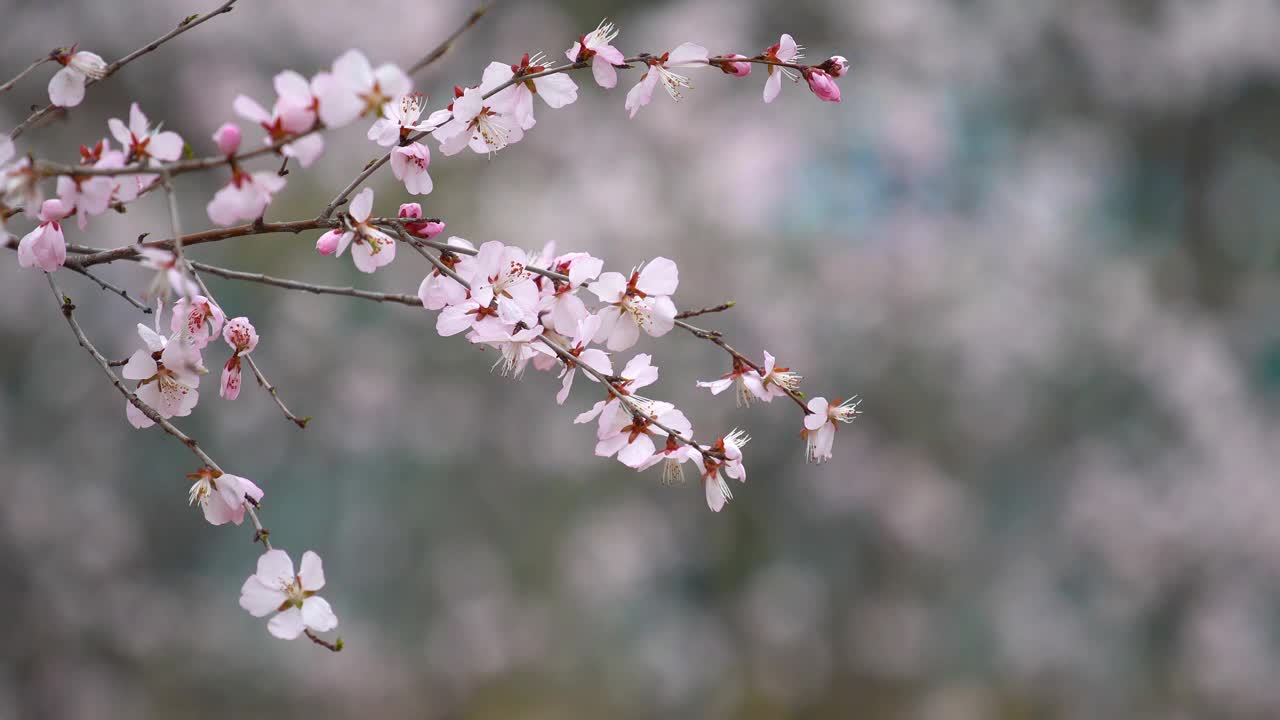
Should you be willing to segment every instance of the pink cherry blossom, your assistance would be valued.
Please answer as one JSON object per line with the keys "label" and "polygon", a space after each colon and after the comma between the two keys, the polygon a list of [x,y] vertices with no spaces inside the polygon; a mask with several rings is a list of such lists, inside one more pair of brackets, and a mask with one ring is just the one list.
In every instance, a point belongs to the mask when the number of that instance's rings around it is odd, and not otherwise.
{"label": "pink cherry blossom", "polygon": [[625,108],[629,113],[629,117],[634,118],[639,109],[650,102],[653,91],[660,81],[673,100],[678,101],[683,98],[681,88],[692,88],[688,78],[670,71],[670,68],[694,67],[707,65],[709,56],[706,48],[692,43],[685,43],[659,57],[645,57],[645,62],[649,65],[649,69],[641,80],[628,93],[625,103]]}
{"label": "pink cherry blossom", "polygon": [[85,92],[85,86],[88,79],[101,80],[105,75],[108,67],[106,62],[96,54],[84,51],[76,51],[74,47],[68,51],[56,54],[53,58],[63,66],[51,79],[48,86],[48,93],[52,104],[61,107],[74,107],[82,102]]}
{"label": "pink cherry blossom", "polygon": [[[793,63],[797,60],[803,58],[802,49],[789,34],[783,34],[778,42],[764,51],[765,58],[776,62],[787,63]],[[766,103],[771,103],[780,92],[783,75],[794,81],[796,77],[794,73],[787,69],[777,65],[767,64],[768,76],[763,93],[763,98]]]}
{"label": "pink cherry blossom", "polygon": [[258,486],[248,479],[205,467],[196,473],[188,474],[188,478],[196,481],[191,487],[189,493],[189,505],[199,504],[207,521],[216,526],[231,522],[237,526],[242,524],[245,513],[245,505],[247,500],[256,506],[261,500],[264,494]]}
{"label": "pink cherry blossom", "polygon": [[241,143],[242,137],[241,131],[237,125],[230,122],[226,122],[218,128],[212,136],[220,152],[229,157],[234,156],[238,151]]}
{"label": "pink cherry blossom", "polygon": [[569,277],[569,282],[540,275],[534,280],[540,289],[539,314],[550,313],[550,326],[562,335],[573,335],[579,322],[589,314],[584,302],[577,296],[577,290],[587,283],[596,279],[599,275],[603,266],[603,261],[584,252],[566,254],[551,259],[548,269]]}
{"label": "pink cherry blossom", "polygon": [[140,245],[135,248],[141,258],[140,264],[157,272],[147,294],[152,297],[162,297],[172,290],[181,296],[187,297],[197,295],[199,290],[194,281],[183,272],[179,266],[177,257],[172,251]]}
{"label": "pink cherry blossom", "polygon": [[566,51],[567,58],[574,63],[590,62],[594,79],[602,88],[611,89],[617,85],[617,73],[615,67],[625,65],[625,55],[610,44],[620,32],[608,19],[602,21],[595,30],[579,38],[578,42]]}
{"label": "pink cherry blossom", "polygon": [[331,73],[320,73],[313,79],[312,86],[318,101],[318,113],[321,120],[327,127],[336,128],[350,123],[363,114],[378,112],[388,101],[411,92],[412,81],[397,65],[386,63],[375,69],[361,52],[353,49],[346,52],[334,62]]}
{"label": "pink cherry blossom", "polygon": [[[136,351],[122,369],[122,375],[125,379],[138,381],[136,397],[165,418],[188,416],[198,401],[198,387],[200,374],[205,372],[198,350],[191,345],[176,338],[167,339],[144,325],[138,324],[138,331],[145,347]],[[154,422],[131,403],[126,400],[126,415],[133,426],[140,429],[152,426]]]}
{"label": "pink cherry blossom", "polygon": [[228,321],[223,330],[224,340],[232,347],[233,353],[224,366],[221,379],[220,394],[224,399],[233,400],[237,398],[241,387],[241,360],[256,348],[259,338],[255,328],[246,317],[238,317]]}
{"label": "pink cherry blossom", "polygon": [[[724,73],[738,77],[744,77],[749,75],[752,70],[752,63],[748,62],[742,62],[724,61],[716,64]],[[734,59],[741,58],[745,60],[746,56],[734,53],[724,55],[724,57]]]}
{"label": "pink cherry blossom", "polygon": [[809,412],[805,417],[803,435],[806,440],[806,461],[819,464],[831,458],[834,439],[838,427],[835,423],[852,423],[859,413],[858,406],[861,401],[855,397],[841,402],[838,398],[833,405],[822,397],[813,397],[807,405]]}
{"label": "pink cherry blossom", "polygon": [[508,112],[508,108],[490,103],[483,98],[487,90],[483,85],[479,88],[455,88],[455,101],[450,105],[451,118],[446,121],[440,114],[432,114],[431,124],[441,123],[432,133],[439,143],[442,154],[450,156],[469,146],[475,152],[484,154],[496,152],[523,138],[523,130],[518,121]]}
{"label": "pink cherry blossom", "polygon": [[353,241],[352,258],[357,269],[368,274],[394,261],[396,250],[395,240],[381,230],[367,222],[371,215],[374,196],[372,188],[364,188],[352,201],[348,213],[353,224],[350,229],[341,232],[334,230],[323,235],[317,242],[317,250],[324,255],[335,254],[341,256]]}
{"label": "pink cherry blossom", "polygon": [[724,456],[723,461],[710,454],[702,454],[702,480],[707,503],[712,512],[719,512],[733,496],[725,477],[746,481],[746,472],[742,462],[741,448],[751,439],[739,430],[734,431],[717,441],[709,450],[718,452]]}
{"label": "pink cherry blossom", "polygon": [[20,240],[18,247],[18,255],[19,265],[24,268],[37,267],[46,272],[54,272],[66,262],[66,243],[59,221],[69,214],[69,210],[60,199],[48,199],[42,204],[39,214],[40,224]]}
{"label": "pink cherry blossom", "polygon": [[495,241],[483,243],[474,258],[465,258],[460,263],[470,278],[472,296],[477,303],[486,307],[495,302],[499,318],[505,323],[511,324],[535,319],[538,302],[538,289],[527,269],[527,256],[524,250]]}
{"label": "pink cherry blossom", "polygon": [[547,352],[546,347],[538,340],[544,329],[538,325],[523,329],[500,322],[487,322],[474,324],[471,342],[490,345],[499,351],[499,356],[492,367],[499,369],[503,376],[509,376],[517,379],[521,377],[528,363],[536,354]]}
{"label": "pink cherry blossom", "polygon": [[766,402],[771,402],[773,398],[786,395],[788,391],[796,392],[803,377],[792,371],[787,367],[778,367],[774,356],[767,351],[764,352],[765,363],[758,374],[750,373],[744,377],[743,381],[750,393],[757,398]]}
{"label": "pink cherry blossom", "polygon": [[[530,130],[535,124],[533,109],[533,98],[536,93],[552,109],[558,109],[576,101],[578,88],[575,82],[566,74],[557,73],[521,81],[499,92],[493,99],[498,104],[506,103],[523,130]],[[482,87],[495,87],[509,81],[513,78],[542,72],[549,68],[540,54],[532,59],[526,53],[519,65],[509,65],[499,62],[491,62],[484,72]]]}
{"label": "pink cherry blossom", "polygon": [[819,69],[807,68],[803,73],[810,89],[820,100],[837,103],[841,101],[840,89],[831,76]]}
{"label": "pink cherry blossom", "polygon": [[[407,222],[403,225],[409,234],[426,239],[431,239],[441,234],[446,227],[446,223],[433,219],[420,222]],[[398,217],[406,219],[415,219],[423,217],[423,211],[420,203],[403,203],[398,210]],[[467,244],[468,249],[475,249],[468,242]]]}
{"label": "pink cherry blossom", "polygon": [[248,173],[233,165],[231,181],[216,192],[214,196],[206,206],[207,213],[211,221],[222,226],[228,226],[240,221],[251,221],[262,217],[275,195],[285,187],[287,181],[274,170],[265,170]]}
{"label": "pink cherry blossom", "polygon": [[129,121],[127,126],[121,120],[114,118],[108,119],[108,126],[112,135],[124,147],[129,162],[152,161],[171,162],[176,160],[182,155],[184,144],[182,138],[175,132],[152,129],[137,103],[132,103],[130,107]]}
{"label": "pink cherry blossom", "polygon": [[368,139],[384,147],[394,147],[414,132],[430,129],[428,124],[421,122],[420,117],[427,101],[427,96],[421,93],[410,93],[398,97],[384,104],[381,109],[381,116],[373,124],[367,132]]}
{"label": "pink cherry blossom", "polygon": [[[78,227],[84,231],[89,217],[104,213],[110,205],[118,184],[116,179],[108,176],[65,176],[58,176],[56,187],[59,198],[67,210],[76,214]],[[111,149],[105,138],[91,147],[82,145],[80,149],[81,165],[98,169],[117,169],[125,166],[123,152]]]}
{"label": "pink cherry blossom", "polygon": [[662,482],[667,485],[683,484],[684,480],[683,464],[689,461],[698,462],[702,456],[699,450],[687,444],[679,442],[672,436],[668,436],[665,447],[640,464],[636,469],[642,471],[662,462]]}
{"label": "pink cherry blossom", "polygon": [[293,563],[285,551],[274,549],[264,553],[258,560],[256,573],[248,578],[241,588],[240,605],[255,617],[263,617],[275,613],[268,625],[268,631],[275,637],[288,640],[295,639],[307,629],[319,632],[327,632],[338,627],[338,620],[327,601],[314,594],[325,586],[325,580],[321,559],[315,552],[307,551],[303,554],[299,571],[295,574]]}
{"label": "pink cherry blossom", "polygon": [[634,394],[636,390],[649,386],[656,382],[659,376],[658,368],[651,364],[651,356],[647,354],[637,354],[625,366],[614,383],[614,391],[609,393],[604,400],[599,401],[589,410],[578,415],[574,420],[575,424],[582,424],[598,418],[599,428],[603,428],[613,424],[615,415],[620,412],[620,402],[613,392],[629,397],[632,402],[642,407],[653,401]]}
{"label": "pink cherry blossom", "polygon": [[625,350],[636,343],[641,329],[653,337],[662,337],[674,327],[676,309],[669,296],[674,293],[678,285],[678,272],[675,262],[659,256],[648,264],[634,270],[629,279],[616,272],[604,272],[589,288],[601,301],[611,305],[600,311],[602,322],[596,342],[606,341],[608,349],[615,351]]}
{"label": "pink cherry blossom", "polygon": [[[469,297],[469,290],[438,269],[434,269],[423,280],[417,293],[426,310],[438,310],[463,303]],[[461,267],[459,255],[449,252],[443,252],[440,256],[441,263],[456,273],[460,270],[467,271]],[[447,241],[447,245],[467,250],[474,250],[474,246],[467,240],[457,237],[450,237]],[[402,217],[404,208],[402,205]]]}
{"label": "pink cherry blossom", "polygon": [[416,195],[422,195],[429,194],[433,188],[432,179],[428,172],[430,161],[430,152],[426,145],[415,142],[409,145],[397,147],[392,151],[391,158],[392,171],[395,177],[403,182],[407,192]]}
{"label": "pink cherry blossom", "polygon": [[[598,349],[587,347],[599,328],[600,320],[598,316],[590,315],[580,321],[574,335],[568,344],[568,353],[573,356],[573,360],[566,360],[561,376],[563,385],[556,397],[557,403],[562,405],[567,398],[579,363],[604,376],[610,376],[613,372],[612,364],[607,354]],[[594,382],[599,382],[589,372],[586,376]]]}
{"label": "pink cherry blossom", "polygon": [[[248,96],[240,95],[235,98],[232,108],[242,117],[258,124],[268,133],[263,142],[269,144],[306,133],[315,126],[317,101],[306,79],[295,71],[284,71],[275,76],[273,83],[278,95],[270,113]],[[297,159],[304,168],[310,166],[324,150],[323,137],[316,132],[296,138],[280,147],[284,155]]]}
{"label": "pink cherry blossom", "polygon": [[198,350],[203,349],[222,332],[225,314],[214,302],[202,295],[196,295],[180,298],[173,308],[171,318],[171,331],[189,342]]}
{"label": "pink cherry blossom", "polygon": [[598,431],[598,442],[594,452],[597,456],[610,457],[616,454],[618,461],[629,467],[638,469],[656,453],[656,447],[651,436],[668,437],[668,433],[654,425],[655,421],[673,430],[681,437],[687,440],[692,434],[692,426],[684,414],[671,403],[653,400],[634,415],[624,412],[615,412],[607,424],[602,424]]}
{"label": "pink cherry blossom", "polygon": [[758,384],[759,376],[757,372],[735,357],[733,361],[732,371],[713,381],[697,381],[696,386],[710,389],[713,395],[718,395],[732,386],[736,386],[735,399],[737,407],[749,406],[753,397],[753,393],[748,387],[745,378],[754,376]]}

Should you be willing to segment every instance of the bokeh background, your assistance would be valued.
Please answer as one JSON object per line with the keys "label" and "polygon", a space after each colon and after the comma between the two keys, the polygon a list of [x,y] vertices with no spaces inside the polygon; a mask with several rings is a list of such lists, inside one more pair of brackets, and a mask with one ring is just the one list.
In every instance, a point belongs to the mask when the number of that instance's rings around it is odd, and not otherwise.
{"label": "bokeh background", "polygon": [[[534,372],[515,383],[489,373],[490,354],[436,335],[425,312],[208,279],[229,315],[249,314],[264,338],[255,356],[310,427],[296,430],[251,382],[235,404],[219,400],[212,377],[187,428],[225,466],[266,488],[265,520],[282,548],[322,554],[347,648],[341,655],[272,638],[236,602],[257,555],[246,528],[210,528],[185,502],[192,456],[160,432],[132,430],[121,399],[74,343],[42,278],[7,257],[0,270],[0,718],[426,717],[431,718],[1259,718],[1280,716],[1280,477],[1280,284],[1280,6],[1261,0],[696,0],[647,3],[505,2],[418,82],[442,103],[451,85],[477,82],[486,62],[541,49],[554,57],[606,15],[621,24],[624,51],[663,50],[685,41],[752,55],[789,31],[819,59],[840,52],[853,62],[839,106],[821,104],[799,85],[764,106],[759,69],[743,81],[705,70],[680,106],[660,95],[630,123],[621,109],[631,76],[607,94],[580,75],[581,99],[493,158],[436,156],[426,209],[466,239],[590,250],[620,270],[661,253],[681,263],[681,307],[738,300],[737,309],[706,321],[753,355],[766,348],[805,374],[809,394],[865,396],[865,416],[840,433],[833,463],[805,466],[798,410],[782,402],[743,411],[692,386],[728,370],[716,348],[679,334],[640,343],[663,368],[654,395],[678,401],[704,434],[747,428],[750,480],[721,515],[708,513],[696,484],[672,488],[591,456],[593,431],[570,421],[599,395],[583,382],[564,408],[554,405],[555,379]],[[349,47],[407,66],[436,44],[473,8],[468,2],[250,0],[94,88],[71,116],[25,136],[20,148],[68,162],[133,100],[205,155],[237,92],[269,102],[271,74],[288,67],[311,75]],[[0,0],[5,77],[54,46],[77,42],[113,60],[215,1]],[[314,252],[312,233],[230,241],[191,252],[206,261],[316,281],[413,292],[424,266],[409,252],[372,278]],[[309,218],[376,152],[356,125],[330,135],[327,154],[311,172],[293,172],[269,219]],[[69,272],[61,280],[90,334],[112,358],[132,352],[139,313]],[[101,247],[127,245],[141,232],[168,233],[158,193],[67,238]],[[207,227],[203,206],[224,176],[180,179],[185,227]],[[3,128],[45,100],[46,67],[3,99]],[[374,184],[381,212],[409,199],[385,171]],[[101,269],[103,277],[141,289],[145,271],[126,264]]]}

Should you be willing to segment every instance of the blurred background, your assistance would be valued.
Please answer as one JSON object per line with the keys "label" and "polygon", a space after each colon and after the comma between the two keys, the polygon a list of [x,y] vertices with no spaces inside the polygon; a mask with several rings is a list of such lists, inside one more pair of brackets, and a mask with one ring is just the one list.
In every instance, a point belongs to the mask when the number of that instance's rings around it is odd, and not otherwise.
{"label": "blurred background", "polygon": [[[1259,718],[1280,716],[1280,480],[1280,283],[1280,5],[1259,0],[698,0],[640,3],[504,2],[417,83],[443,106],[453,84],[476,84],[486,63],[541,49],[554,58],[605,15],[621,24],[620,49],[663,51],[685,41],[752,56],[790,31],[816,61],[838,52],[851,58],[841,105],[820,104],[801,84],[764,106],[760,69],[744,80],[701,70],[680,106],[660,94],[631,122],[621,108],[634,72],[609,94],[579,74],[580,102],[560,112],[539,107],[537,128],[497,157],[436,155],[425,208],[464,238],[592,251],[616,270],[662,254],[681,264],[680,307],[740,302],[707,322],[755,357],[765,348],[805,375],[808,394],[865,397],[863,418],[840,432],[833,463],[805,466],[798,410],[784,402],[742,410],[693,386],[729,370],[721,352],[683,334],[640,341],[663,370],[652,395],[678,402],[703,434],[748,429],[750,481],[714,516],[696,483],[672,488],[592,456],[593,431],[571,420],[600,396],[584,382],[560,408],[554,378],[532,371],[517,383],[489,374],[490,354],[437,335],[424,311],[208,279],[228,315],[249,314],[263,337],[255,356],[309,429],[295,429],[251,380],[236,403],[219,400],[212,375],[186,428],[226,467],[265,488],[264,520],[281,548],[322,554],[345,652],[274,640],[236,602],[258,554],[247,528],[211,528],[185,500],[194,458],[161,432],[131,429],[121,399],[73,341],[42,278],[6,257],[0,270],[0,718],[426,717],[431,718]],[[206,155],[238,92],[270,103],[270,76],[287,67],[312,75],[349,47],[407,66],[426,53],[473,9],[471,2],[281,0],[240,6],[120,72],[65,119],[26,135],[19,149],[68,163],[133,101]],[[0,0],[4,78],[55,46],[76,43],[114,60],[216,1]],[[410,252],[372,278],[314,252],[311,233],[229,241],[191,251],[200,260],[319,282],[413,293],[425,268]],[[294,171],[267,219],[309,218],[377,152],[360,123],[329,135],[327,153],[310,172]],[[75,274],[58,273],[89,334],[112,359],[133,352],[140,314]],[[168,235],[159,192],[67,241],[121,247],[143,232]],[[207,228],[204,206],[225,175],[181,177],[184,227]],[[46,98],[47,66],[4,98],[0,127],[11,127]],[[374,182],[381,214],[410,199],[386,171]],[[146,271],[125,263],[100,269],[105,278],[141,290]],[[221,342],[205,364],[225,361]]]}

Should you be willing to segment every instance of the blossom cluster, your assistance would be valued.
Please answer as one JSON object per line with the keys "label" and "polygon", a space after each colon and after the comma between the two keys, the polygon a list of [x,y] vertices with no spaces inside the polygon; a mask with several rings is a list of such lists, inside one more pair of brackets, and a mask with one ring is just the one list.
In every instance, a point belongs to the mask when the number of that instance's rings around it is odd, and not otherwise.
{"label": "blossom cluster", "polygon": [[[492,240],[476,245],[458,236],[436,241],[447,226],[413,202],[401,203],[394,218],[374,214],[374,190],[356,188],[384,162],[410,196],[432,193],[430,140],[444,157],[463,150],[490,155],[518,142],[537,125],[535,96],[553,110],[575,103],[580,89],[568,72],[588,68],[600,88],[616,88],[619,69],[641,69],[639,80],[626,94],[622,109],[633,119],[660,86],[676,102],[693,86],[689,70],[715,67],[731,77],[749,77],[755,64],[765,67],[764,102],[778,98],[783,80],[804,81],[818,99],[840,102],[836,80],[849,70],[847,60],[836,55],[817,65],[800,65],[801,49],[788,34],[752,58],[736,53],[717,55],[690,41],[662,53],[626,57],[616,46],[618,27],[604,20],[564,50],[569,64],[557,66],[542,54],[524,54],[517,63],[490,61],[475,86],[456,86],[444,107],[428,113],[428,96],[415,91],[409,74],[390,62],[375,67],[360,50],[348,50],[311,78],[290,69],[275,76],[269,105],[242,94],[231,103],[235,115],[261,131],[262,148],[243,151],[244,132],[236,122],[224,122],[210,135],[218,153],[192,161],[183,137],[152,122],[136,103],[130,103],[127,120],[111,118],[104,137],[80,148],[77,165],[63,167],[18,154],[9,136],[0,135],[0,222],[21,211],[36,224],[16,245],[19,265],[53,273],[70,263],[62,222],[72,216],[83,232],[92,219],[163,186],[175,214],[171,244],[137,244],[128,257],[155,272],[144,296],[155,303],[153,326],[136,325],[142,346],[120,365],[127,421],[140,430],[158,424],[194,448],[196,444],[168,423],[191,414],[199,402],[205,354],[220,336],[230,349],[221,374],[219,396],[230,401],[240,396],[244,363],[275,396],[252,357],[260,337],[247,316],[229,319],[184,257],[171,181],[176,173],[225,167],[231,176],[206,204],[207,216],[218,227],[246,221],[251,235],[286,184],[285,170],[249,170],[246,162],[272,153],[307,169],[325,152],[325,132],[364,120],[365,138],[388,153],[340,194],[309,228],[325,230],[314,246],[324,256],[350,255],[357,270],[370,274],[394,262],[401,244],[409,244],[433,265],[416,293],[441,336],[457,336],[494,353],[500,374],[519,379],[529,368],[558,375],[557,403],[564,405],[579,375],[603,389],[604,396],[574,418],[575,423],[596,425],[595,453],[641,472],[660,465],[664,483],[682,483],[686,462],[698,469],[707,505],[718,513],[732,497],[730,481],[746,482],[746,433],[735,429],[708,441],[695,439],[691,421],[675,404],[639,394],[658,381],[659,369],[648,352],[629,354],[643,335],[660,338],[679,326],[706,335],[682,322],[673,297],[680,285],[677,263],[661,256],[625,272],[605,271],[604,261],[584,252],[557,252],[554,242],[535,252]],[[325,583],[320,557],[308,550],[296,572],[289,555],[272,547],[256,515],[266,493],[252,480],[225,472],[198,450],[203,466],[190,475],[189,502],[213,525],[253,523],[265,551],[241,592],[240,604],[257,618],[275,613],[267,627],[278,638],[308,637],[335,650],[312,633],[333,630],[339,622],[329,604],[315,594]],[[697,385],[718,394],[732,387],[740,405],[786,397],[803,409],[807,459],[819,463],[831,457],[836,428],[857,416],[857,401],[803,400],[799,376],[766,352],[760,365],[724,345],[733,359],[729,374]],[[67,108],[80,104],[87,85],[120,67],[74,47],[50,55],[61,66],[47,88],[52,105]],[[56,178],[55,197],[45,198],[44,179]]]}

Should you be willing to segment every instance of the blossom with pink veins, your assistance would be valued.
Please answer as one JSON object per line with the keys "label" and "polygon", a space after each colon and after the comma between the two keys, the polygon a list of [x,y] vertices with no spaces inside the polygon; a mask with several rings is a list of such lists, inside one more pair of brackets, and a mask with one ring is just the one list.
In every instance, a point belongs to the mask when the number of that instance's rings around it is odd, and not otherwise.
{"label": "blossom with pink veins", "polygon": [[829,403],[824,397],[814,397],[807,404],[809,412],[805,417],[802,434],[806,440],[806,461],[819,464],[831,459],[834,440],[838,427],[836,423],[851,423],[860,413],[858,409],[861,400],[856,397],[842,401],[838,399],[833,403]]}
{"label": "blossom with pink veins", "polygon": [[51,79],[48,85],[48,92],[51,104],[60,107],[73,107],[79,105],[84,98],[86,82],[90,79],[99,80],[104,78],[108,67],[106,62],[97,54],[85,51],[78,51],[73,47],[67,51],[55,54],[54,59],[63,66]]}
{"label": "blossom with pink veins", "polygon": [[[426,239],[431,239],[441,234],[448,224],[436,219],[428,219],[420,222],[405,222],[404,227],[409,234]],[[419,219],[423,217],[423,211],[421,205],[416,203],[402,203],[398,211],[398,217],[405,219]],[[473,249],[468,242],[467,247]]]}
{"label": "blossom with pink veins", "polygon": [[724,456],[723,461],[710,454],[702,454],[702,479],[707,503],[712,512],[719,512],[733,496],[725,476],[745,482],[746,472],[742,460],[741,448],[751,439],[740,430],[734,430],[711,446],[708,451],[718,452]]}
{"label": "blossom with pink veins", "polygon": [[[576,101],[578,88],[575,82],[565,73],[555,73],[545,76],[522,80],[494,95],[493,101],[508,106],[523,130],[530,130],[536,123],[533,113],[533,98],[536,94],[551,108],[558,109]],[[540,73],[550,68],[541,54],[531,58],[526,52],[519,65],[509,65],[499,62],[491,62],[483,74],[482,87],[496,87],[509,81],[514,77]]]}
{"label": "blossom with pink veins", "polygon": [[463,259],[460,263],[469,273],[472,296],[477,303],[484,306],[496,303],[499,320],[509,324],[536,320],[539,296],[537,285],[533,282],[532,275],[527,269],[527,255],[523,249],[496,241],[483,243],[474,257]]}
{"label": "blossom with pink veins", "polygon": [[268,631],[277,638],[289,640],[295,639],[307,629],[318,632],[328,632],[338,627],[338,620],[327,601],[315,594],[326,584],[321,559],[314,551],[306,551],[302,556],[300,568],[296,574],[291,560],[285,551],[278,549],[267,550],[259,559],[255,574],[250,576],[242,586],[239,605],[255,617],[263,617],[273,613],[278,613],[268,622]]}
{"label": "blossom with pink veins", "polygon": [[371,215],[374,196],[372,188],[364,188],[352,201],[348,213],[353,224],[349,230],[335,229],[325,233],[317,241],[316,248],[321,254],[341,256],[353,241],[352,258],[356,267],[362,272],[369,273],[392,262],[395,258],[396,248],[395,240],[378,228],[367,222]]}
{"label": "blossom with pink veins", "polygon": [[225,315],[219,306],[207,297],[198,294],[193,296],[180,298],[172,309],[170,330],[189,342],[197,349],[202,350],[222,332]]}
{"label": "blossom with pink veins", "polygon": [[[557,403],[562,405],[567,398],[577,370],[577,365],[581,364],[606,377],[612,375],[613,371],[611,360],[605,352],[588,346],[598,329],[600,321],[598,316],[590,315],[580,321],[574,335],[568,344],[568,353],[573,356],[573,360],[566,360],[561,374],[562,386],[556,397]],[[592,373],[585,373],[593,382],[599,382]]]}
{"label": "blossom with pink veins", "polygon": [[[468,289],[434,267],[431,272],[425,277],[419,287],[418,296],[427,310],[439,310],[462,303],[468,298]],[[457,254],[445,252],[439,258],[440,262],[464,279],[470,279],[459,273],[460,269],[465,271]],[[474,246],[467,240],[454,236],[447,239],[448,245],[461,249],[474,250]]]}
{"label": "blossom with pink veins", "polygon": [[136,103],[131,103],[128,125],[116,118],[109,118],[108,127],[112,135],[123,147],[130,162],[152,161],[169,162],[176,161],[182,154],[184,146],[182,138],[175,132],[151,128],[146,117]]}
{"label": "blossom with pink veins", "polygon": [[[153,409],[163,418],[188,416],[197,403],[200,375],[205,372],[198,349],[176,338],[167,339],[144,325],[138,324],[138,331],[145,347],[136,351],[121,370],[125,379],[139,381],[136,392],[137,398]],[[141,429],[151,427],[154,422],[130,402],[126,400],[126,415],[133,427]]]}
{"label": "blossom with pink veins", "polygon": [[433,190],[433,182],[428,170],[430,163],[430,151],[426,146],[417,142],[408,145],[396,147],[392,152],[390,161],[393,175],[404,184],[407,193],[415,195],[427,195]]}
{"label": "blossom with pink veins", "polygon": [[646,57],[644,61],[650,68],[640,81],[628,92],[624,107],[629,113],[629,118],[634,118],[640,108],[649,104],[655,88],[660,81],[673,100],[678,101],[683,98],[681,88],[693,89],[688,77],[671,72],[671,68],[707,66],[709,55],[707,49],[694,43],[684,43],[673,50],[656,57]]}
{"label": "blossom with pink veins", "polygon": [[478,88],[465,88],[455,87],[455,99],[448,109],[433,113],[428,122],[435,127],[432,134],[440,144],[441,152],[448,156],[454,155],[469,145],[474,152],[483,154],[496,152],[522,139],[523,131],[519,123],[510,112],[509,102],[502,104],[484,99],[484,94],[493,87],[484,85]]}
{"label": "blossom with pink veins", "polygon": [[686,441],[692,436],[692,426],[684,414],[671,403],[662,401],[651,401],[635,415],[625,412],[615,412],[609,423],[600,425],[595,455],[603,457],[610,457],[616,454],[618,461],[629,467],[638,469],[656,453],[656,447],[651,436],[669,437],[668,432],[656,426],[654,421],[669,428]]}
{"label": "blossom with pink veins", "polygon": [[70,214],[70,209],[60,199],[49,199],[42,203],[38,217],[41,223],[21,239],[17,247],[19,264],[23,268],[38,267],[46,272],[54,272],[65,264],[66,258],[66,243],[59,221]]}
{"label": "blossom with pink veins", "polygon": [[832,76],[820,69],[807,68],[802,72],[811,91],[822,101],[838,103],[842,101],[839,87],[834,80]]}
{"label": "blossom with pink veins", "polygon": [[625,65],[625,55],[610,44],[618,36],[619,30],[605,18],[595,30],[583,36],[565,53],[570,62],[576,63],[590,61],[594,78],[600,87],[611,90],[617,83],[616,66]]}
{"label": "blossom with pink veins", "polygon": [[640,471],[644,471],[657,464],[662,463],[662,482],[666,485],[675,485],[685,483],[683,463],[690,461],[697,462],[701,457],[701,453],[696,447],[677,441],[673,436],[668,436],[665,447],[640,464],[636,469]]}
{"label": "blossom with pink veins", "polygon": [[633,270],[629,279],[616,272],[604,272],[589,288],[600,300],[610,305],[599,312],[603,321],[596,342],[607,342],[607,348],[613,351],[625,350],[636,343],[641,329],[653,337],[662,337],[674,327],[676,309],[670,297],[678,287],[678,270],[675,262],[659,256],[649,263]]}
{"label": "blossom with pink veins", "polygon": [[[778,42],[765,50],[764,57],[775,62],[792,63],[804,57],[799,46],[789,34],[783,34]],[[788,69],[777,65],[767,64],[768,78],[764,87],[763,98],[766,103],[771,103],[780,92],[783,75],[795,82],[797,76]]]}
{"label": "blossom with pink veins", "polygon": [[[303,76],[293,71],[283,71],[275,76],[273,84],[278,96],[270,113],[246,94],[237,96],[233,103],[233,110],[242,117],[258,124],[268,133],[263,142],[268,145],[312,130],[315,124],[317,101],[310,85]],[[297,138],[281,146],[280,150],[285,156],[297,159],[301,166],[307,168],[320,156],[324,148],[323,137],[318,133],[311,133]]]}
{"label": "blossom with pink veins", "polygon": [[220,387],[220,394],[224,399],[233,400],[237,398],[242,384],[241,360],[256,348],[259,338],[255,328],[246,317],[237,317],[226,323],[223,332],[223,338],[232,349],[233,353],[224,366]]}
{"label": "blossom with pink veins", "polygon": [[187,474],[187,478],[195,481],[189,491],[189,505],[200,505],[207,521],[212,525],[216,526],[231,522],[237,526],[242,524],[246,510],[245,505],[248,500],[257,505],[264,495],[263,491],[253,482],[245,478],[221,472],[205,466],[196,473]]}
{"label": "blossom with pink veins", "polygon": [[581,424],[599,418],[599,429],[613,424],[615,415],[620,412],[620,402],[614,392],[628,397],[635,404],[645,408],[652,400],[634,394],[635,391],[653,384],[658,380],[659,375],[658,368],[651,364],[651,355],[641,353],[635,356],[626,364],[613,385],[614,390],[608,393],[605,399],[595,403],[591,409],[576,416],[574,423]]}
{"label": "blossom with pink veins", "polygon": [[411,92],[412,82],[406,73],[393,63],[384,64],[375,69],[361,52],[353,49],[348,51],[336,59],[330,72],[319,73],[312,79],[312,87],[318,102],[318,116],[327,127],[336,128],[349,124],[361,115],[378,112],[388,101]]}
{"label": "blossom with pink veins", "polygon": [[549,313],[552,327],[562,335],[571,335],[576,329],[579,321],[589,314],[584,302],[577,294],[577,290],[585,284],[598,278],[604,262],[580,251],[551,258],[547,269],[569,277],[568,282],[539,275],[535,280],[540,289],[539,314]]}

